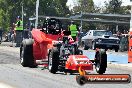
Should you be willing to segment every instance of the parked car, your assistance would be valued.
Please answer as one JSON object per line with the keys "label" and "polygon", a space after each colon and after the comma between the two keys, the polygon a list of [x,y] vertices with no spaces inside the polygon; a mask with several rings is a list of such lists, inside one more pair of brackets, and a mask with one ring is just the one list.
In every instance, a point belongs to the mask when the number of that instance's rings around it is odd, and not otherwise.
{"label": "parked car", "polygon": [[114,49],[116,53],[117,52],[118,52],[119,49],[120,39],[116,37],[114,37],[111,31],[103,30],[89,30],[84,37],[81,38],[81,42],[84,47],[85,51],[86,50],[90,48],[94,50],[97,48],[108,49]]}

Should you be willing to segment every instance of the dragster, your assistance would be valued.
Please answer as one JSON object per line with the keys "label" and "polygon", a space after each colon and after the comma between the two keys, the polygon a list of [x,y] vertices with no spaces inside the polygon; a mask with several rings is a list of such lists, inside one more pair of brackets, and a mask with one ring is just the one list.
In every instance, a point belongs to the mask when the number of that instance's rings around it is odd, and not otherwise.
{"label": "dragster", "polygon": [[46,21],[41,29],[33,29],[31,32],[31,38],[23,40],[20,47],[20,61],[22,66],[25,67],[35,67],[38,65],[40,65],[35,61],[40,60],[49,62],[47,64],[49,72],[53,73],[54,75],[57,71],[73,73],[74,72],[78,72],[79,67],[80,67],[84,70],[93,70],[93,65],[95,65],[95,70],[96,68],[97,73],[101,74],[105,73],[107,66],[107,55],[105,50],[101,49],[97,49],[95,54],[95,58],[94,60],[90,60],[87,56],[83,55],[83,52],[80,48],[79,50],[78,44],[74,41],[70,35],[70,31],[64,31],[62,27],[60,20],[53,18],[51,18]]}

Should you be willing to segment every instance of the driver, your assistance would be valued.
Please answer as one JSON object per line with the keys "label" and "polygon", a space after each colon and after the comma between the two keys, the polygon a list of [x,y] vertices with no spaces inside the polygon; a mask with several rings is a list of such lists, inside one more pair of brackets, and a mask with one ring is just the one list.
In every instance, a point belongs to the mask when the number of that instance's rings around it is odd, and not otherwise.
{"label": "driver", "polygon": [[61,26],[61,24],[59,20],[54,18],[50,18],[52,19],[48,19],[47,22],[48,26],[47,24],[48,33],[50,34],[54,34],[55,35],[60,34],[61,30],[60,24]]}

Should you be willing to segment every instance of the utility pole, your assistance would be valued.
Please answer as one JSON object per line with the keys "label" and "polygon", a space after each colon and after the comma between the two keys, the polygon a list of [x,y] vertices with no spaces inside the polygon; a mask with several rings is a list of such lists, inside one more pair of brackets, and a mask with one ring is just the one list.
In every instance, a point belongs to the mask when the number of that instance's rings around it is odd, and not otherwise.
{"label": "utility pole", "polygon": [[82,32],[82,10],[81,13],[81,25],[80,32]]}
{"label": "utility pole", "polygon": [[35,28],[37,28],[38,24],[38,12],[39,4],[39,0],[37,0],[36,3],[36,17]]}
{"label": "utility pole", "polygon": [[81,20],[80,27],[81,25],[80,32],[82,32],[82,28],[83,24],[81,23],[83,23],[82,19],[83,11],[84,0],[82,0],[81,5]]}
{"label": "utility pole", "polygon": [[23,17],[24,13],[23,8],[23,1],[22,4],[22,27],[23,25]]}

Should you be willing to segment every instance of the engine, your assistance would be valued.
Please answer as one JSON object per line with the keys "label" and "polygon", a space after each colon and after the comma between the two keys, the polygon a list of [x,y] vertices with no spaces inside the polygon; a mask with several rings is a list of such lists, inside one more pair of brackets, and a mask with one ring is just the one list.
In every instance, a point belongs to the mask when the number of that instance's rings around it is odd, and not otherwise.
{"label": "engine", "polygon": [[70,55],[74,55],[76,50],[76,48],[77,48],[75,43],[71,44],[70,45],[69,40],[67,36],[64,36],[63,39],[63,41],[60,48],[60,57],[65,60],[67,60],[68,56]]}
{"label": "engine", "polygon": [[47,19],[43,24],[43,31],[48,34],[50,34],[57,35],[61,33],[62,28],[62,24],[59,19],[51,18],[49,19]]}

